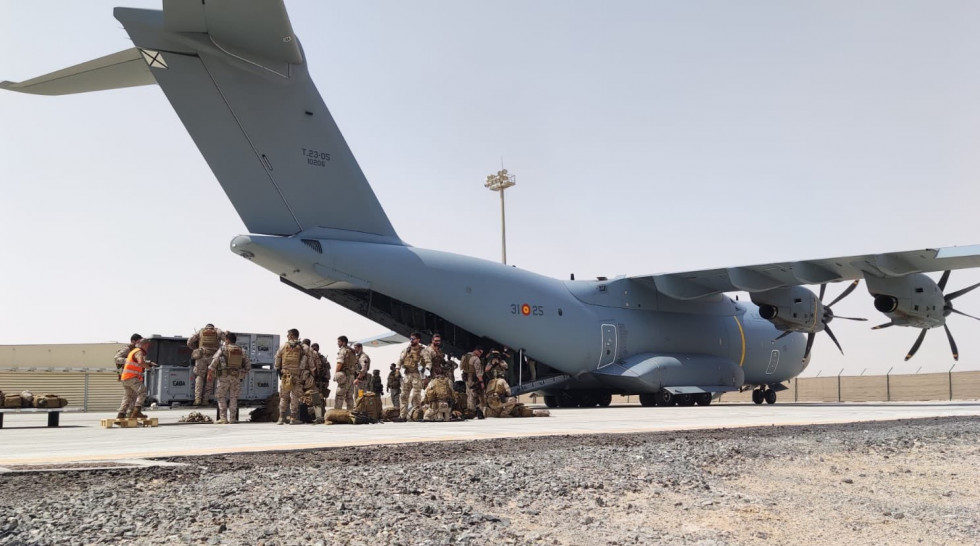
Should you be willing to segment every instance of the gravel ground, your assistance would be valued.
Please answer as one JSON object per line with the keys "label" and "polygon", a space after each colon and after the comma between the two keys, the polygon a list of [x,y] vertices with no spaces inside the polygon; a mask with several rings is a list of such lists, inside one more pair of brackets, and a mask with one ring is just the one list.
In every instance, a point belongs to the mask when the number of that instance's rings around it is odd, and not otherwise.
{"label": "gravel ground", "polygon": [[980,417],[922,420],[821,426],[775,427],[626,435],[602,435],[439,443],[168,459],[188,466],[0,475],[0,545],[19,544],[477,544],[757,544],[764,541],[780,544],[980,544]]}

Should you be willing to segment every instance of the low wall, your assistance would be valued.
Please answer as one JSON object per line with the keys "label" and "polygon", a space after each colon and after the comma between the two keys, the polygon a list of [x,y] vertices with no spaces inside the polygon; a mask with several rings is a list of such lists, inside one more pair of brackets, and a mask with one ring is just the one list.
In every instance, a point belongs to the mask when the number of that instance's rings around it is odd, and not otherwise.
{"label": "low wall", "polygon": [[[973,400],[980,399],[980,371],[963,372],[876,376],[840,376],[797,378],[788,383],[788,389],[777,394],[780,402],[847,402]],[[751,402],[751,391],[740,393],[725,393],[720,400],[727,402]]]}

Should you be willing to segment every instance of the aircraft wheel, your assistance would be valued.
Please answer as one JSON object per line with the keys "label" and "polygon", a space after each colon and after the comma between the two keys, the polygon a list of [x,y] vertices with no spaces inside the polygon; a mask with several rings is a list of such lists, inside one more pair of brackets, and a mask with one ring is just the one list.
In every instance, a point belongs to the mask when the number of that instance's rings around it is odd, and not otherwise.
{"label": "aircraft wheel", "polygon": [[557,399],[558,407],[565,408],[576,407],[578,404],[577,396],[573,393],[569,391],[562,391],[557,395]]}
{"label": "aircraft wheel", "polygon": [[612,399],[612,395],[609,393],[603,393],[598,395],[597,402],[600,407],[606,407],[610,406]]}
{"label": "aircraft wheel", "polygon": [[588,408],[595,407],[598,403],[597,397],[593,392],[584,391],[580,392],[577,398],[578,406],[584,408]]}
{"label": "aircraft wheel", "polygon": [[766,389],[764,396],[766,403],[771,405],[775,403],[777,398],[777,392],[771,389]]}
{"label": "aircraft wheel", "polygon": [[662,389],[655,394],[656,398],[656,405],[665,407],[672,406],[677,402],[673,394],[665,389]]}
{"label": "aircraft wheel", "polygon": [[678,406],[693,406],[695,403],[695,399],[693,395],[689,394],[681,394],[676,397]]}
{"label": "aircraft wheel", "polygon": [[695,400],[697,405],[704,406],[710,405],[712,401],[712,397],[711,393],[701,393],[696,395],[695,396]]}
{"label": "aircraft wheel", "polygon": [[544,402],[547,408],[553,408],[558,407],[558,401],[556,396],[552,395],[544,395]]}
{"label": "aircraft wheel", "polygon": [[656,405],[656,397],[654,393],[643,393],[639,395],[639,399],[642,406],[646,407],[650,407]]}
{"label": "aircraft wheel", "polygon": [[763,403],[764,397],[764,392],[760,389],[756,389],[752,391],[752,401],[758,405]]}

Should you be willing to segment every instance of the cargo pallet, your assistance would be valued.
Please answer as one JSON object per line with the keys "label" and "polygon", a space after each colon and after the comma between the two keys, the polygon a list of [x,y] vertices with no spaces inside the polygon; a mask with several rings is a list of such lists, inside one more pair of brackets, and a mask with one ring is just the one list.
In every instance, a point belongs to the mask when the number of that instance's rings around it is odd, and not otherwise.
{"label": "cargo pallet", "polygon": [[122,428],[153,427],[158,427],[158,418],[115,418],[111,419],[101,419],[101,426],[107,429],[112,428],[115,424]]}

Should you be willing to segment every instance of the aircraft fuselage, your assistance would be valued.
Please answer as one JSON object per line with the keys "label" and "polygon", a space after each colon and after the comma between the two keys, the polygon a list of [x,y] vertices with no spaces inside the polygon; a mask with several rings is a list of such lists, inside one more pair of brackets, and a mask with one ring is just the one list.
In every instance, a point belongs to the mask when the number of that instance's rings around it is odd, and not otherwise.
{"label": "aircraft fuselage", "polygon": [[[803,358],[805,334],[792,334],[775,341],[780,332],[760,316],[755,304],[734,301],[723,295],[685,301],[668,298],[651,287],[626,278],[591,281],[563,281],[494,262],[455,254],[383,242],[314,238],[298,235],[293,237],[239,236],[232,243],[232,250],[307,290],[367,289],[411,304],[439,316],[475,334],[523,350],[530,357],[581,380],[590,381],[590,375],[612,365],[656,355],[688,355],[737,366],[745,376],[734,378],[738,386],[773,384],[795,377],[806,367]],[[596,374],[599,383],[618,391],[635,390],[619,381],[605,382],[603,374]],[[637,392],[656,386],[636,384]]]}

